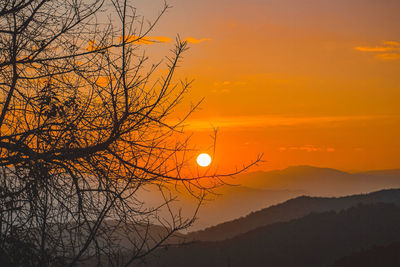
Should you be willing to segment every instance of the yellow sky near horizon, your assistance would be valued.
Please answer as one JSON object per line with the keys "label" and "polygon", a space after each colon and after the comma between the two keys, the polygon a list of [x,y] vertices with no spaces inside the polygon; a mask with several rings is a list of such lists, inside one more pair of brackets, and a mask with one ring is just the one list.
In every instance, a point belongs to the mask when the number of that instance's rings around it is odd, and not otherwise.
{"label": "yellow sky near horizon", "polygon": [[[185,103],[194,102],[206,97],[201,106],[186,122],[188,132],[194,132],[193,142],[201,149],[207,150],[210,144],[209,136],[215,126],[219,131],[216,160],[225,169],[251,161],[259,153],[264,153],[265,162],[258,168],[263,170],[287,167],[291,165],[311,165],[358,171],[364,170],[400,168],[400,106],[400,20],[398,16],[400,2],[392,0],[374,1],[370,0],[330,1],[311,0],[302,2],[291,0],[212,1],[174,0],[170,2],[174,7],[166,14],[153,34],[173,39],[178,33],[192,45],[179,68],[179,76],[195,80]],[[143,8],[154,10],[160,1],[143,2]],[[161,44],[164,48],[172,46],[173,41]]]}

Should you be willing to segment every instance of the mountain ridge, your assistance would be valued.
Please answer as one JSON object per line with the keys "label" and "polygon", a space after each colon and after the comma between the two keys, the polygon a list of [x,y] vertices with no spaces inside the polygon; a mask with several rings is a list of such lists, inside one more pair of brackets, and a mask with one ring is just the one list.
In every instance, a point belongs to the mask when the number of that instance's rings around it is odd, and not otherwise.
{"label": "mountain ridge", "polygon": [[240,234],[247,232],[260,226],[264,226],[274,223],[287,221],[302,217],[312,212],[320,212],[332,210],[340,210],[351,207],[360,203],[391,203],[400,204],[400,189],[386,189],[366,194],[362,194],[339,197],[318,197],[302,196],[291,199],[279,204],[270,206],[266,208],[250,213],[246,216],[222,223],[199,231],[188,233],[185,238],[189,241],[197,240],[202,241],[213,241],[222,240]]}
{"label": "mountain ridge", "polygon": [[285,222],[281,222],[257,228],[229,239],[218,241],[210,241],[194,242],[176,247],[171,247],[167,250],[159,250],[153,260],[149,260],[146,266],[186,266],[190,267],[205,266],[270,266],[289,267],[293,266],[302,267],[320,267],[329,266],[339,259],[354,251],[366,249],[374,245],[386,245],[400,240],[400,206],[390,203],[375,203],[371,204],[362,204],[340,211],[330,211],[319,213],[312,213],[304,217]]}

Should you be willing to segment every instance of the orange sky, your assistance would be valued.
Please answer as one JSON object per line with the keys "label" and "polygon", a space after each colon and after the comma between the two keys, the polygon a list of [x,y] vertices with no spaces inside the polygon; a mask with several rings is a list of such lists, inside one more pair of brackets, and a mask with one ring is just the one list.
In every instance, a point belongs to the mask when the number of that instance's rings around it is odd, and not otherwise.
{"label": "orange sky", "polygon": [[[352,171],[396,168],[400,168],[400,15],[400,0],[309,0],[305,1],[291,0],[202,0],[170,0],[170,4],[174,6],[161,20],[153,35],[164,42],[155,45],[165,54],[172,45],[165,36],[173,39],[178,34],[192,43],[179,70],[180,76],[196,80],[186,100],[194,102],[204,96],[205,100],[201,107],[187,122],[187,130],[195,133],[193,141],[204,150],[212,144],[208,136],[212,131],[212,126],[220,128],[217,150],[217,160],[224,168],[248,162],[259,153],[264,153],[265,163],[258,168],[267,170],[302,164],[329,167]],[[156,14],[163,1],[157,0],[138,1],[138,7],[149,19]]]}

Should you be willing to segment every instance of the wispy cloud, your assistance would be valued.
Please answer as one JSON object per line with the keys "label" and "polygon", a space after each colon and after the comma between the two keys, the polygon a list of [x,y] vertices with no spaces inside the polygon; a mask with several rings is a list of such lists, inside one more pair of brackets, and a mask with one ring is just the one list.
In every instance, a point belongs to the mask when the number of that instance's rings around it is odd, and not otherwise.
{"label": "wispy cloud", "polygon": [[183,39],[189,43],[196,44],[197,44],[208,41],[209,41],[213,40],[209,38],[203,38],[199,39],[191,37],[186,37],[188,38]]}
{"label": "wispy cloud", "polygon": [[[146,45],[150,45],[162,43],[168,43],[172,41],[173,40],[169,37],[165,36],[148,36],[128,35],[130,36],[125,36],[125,41],[129,43],[139,44]],[[191,37],[188,37],[184,39],[184,40],[192,44],[197,44],[213,40],[209,38],[201,38],[199,39]],[[102,48],[98,45],[97,44],[94,40],[90,40],[88,45],[87,50],[92,51],[94,51]],[[123,38],[121,35],[119,38],[119,42],[123,42]]]}
{"label": "wispy cloud", "polygon": [[247,82],[241,81],[218,81],[213,83],[214,87],[218,87],[233,86],[242,86],[247,84]]}
{"label": "wispy cloud", "polygon": [[215,87],[210,91],[213,93],[228,93],[232,91],[232,89],[237,89],[242,87],[247,84],[247,82],[239,81],[229,81],[225,80],[227,81],[218,81],[213,83],[213,87]]}
{"label": "wispy cloud", "polygon": [[385,41],[381,43],[383,44],[382,45],[376,46],[358,46],[354,48],[355,50],[363,52],[377,53],[379,53],[375,55],[377,59],[385,60],[395,60],[400,59],[400,43],[396,41]]}
{"label": "wispy cloud", "polygon": [[238,129],[245,128],[264,127],[285,126],[291,126],[313,124],[322,124],[353,121],[357,121],[378,119],[387,118],[382,116],[335,116],[313,117],[295,117],[273,116],[239,116],[237,117],[226,117],[212,118],[201,120],[187,120],[185,123],[187,129],[194,131],[207,131],[215,127],[224,129],[229,128],[234,128]]}
{"label": "wispy cloud", "polygon": [[296,151],[315,152],[326,152],[331,153],[336,151],[336,149],[332,147],[323,146],[307,145],[303,145],[301,146],[290,146],[280,147],[279,150],[281,152],[292,151]]}
{"label": "wispy cloud", "polygon": [[[171,42],[172,39],[168,37],[164,36],[145,36],[129,35],[131,36],[126,36],[125,39],[128,43],[129,42],[140,44],[144,44],[148,45],[160,43],[167,43]],[[187,43],[197,44],[208,41],[210,41],[213,39],[207,38],[202,38],[198,39],[193,37],[187,37],[183,40],[189,42]],[[122,42],[122,37],[120,37],[118,41]]]}
{"label": "wispy cloud", "polygon": [[400,59],[400,53],[383,53],[385,54],[380,54],[376,55],[376,57],[382,60],[396,60]]}
{"label": "wispy cloud", "polygon": [[394,41],[384,41],[383,44],[393,46],[400,46],[400,42]]}
{"label": "wispy cloud", "polygon": [[95,40],[90,40],[87,48],[88,51],[94,51],[102,49],[103,47],[97,44]]}
{"label": "wispy cloud", "polygon": [[355,47],[356,50],[364,52],[390,52],[399,50],[399,48],[393,47],[378,46],[372,47],[363,47],[359,46],[361,47]]}
{"label": "wispy cloud", "polygon": [[[125,37],[126,42],[130,42],[140,44],[146,44],[148,45],[160,43],[167,43],[171,41],[172,39],[168,37],[164,36],[141,36],[131,35]],[[122,42],[122,35],[120,38],[120,42]]]}

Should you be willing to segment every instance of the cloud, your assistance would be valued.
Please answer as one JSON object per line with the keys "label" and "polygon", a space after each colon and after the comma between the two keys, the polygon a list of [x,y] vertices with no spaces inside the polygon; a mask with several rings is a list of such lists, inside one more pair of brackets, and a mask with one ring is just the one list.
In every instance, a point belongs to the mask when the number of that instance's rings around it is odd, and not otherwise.
{"label": "cloud", "polygon": [[236,117],[216,117],[203,120],[197,120],[193,119],[185,121],[186,129],[194,131],[208,131],[214,127],[225,129],[229,128],[240,129],[246,128],[287,126],[308,125],[316,125],[336,123],[341,122],[358,121],[379,119],[388,118],[383,116],[336,116],[314,117],[295,117],[273,116],[238,116]]}
{"label": "cloud", "polygon": [[246,82],[240,81],[232,81],[227,80],[223,81],[217,81],[213,83],[213,87],[215,87],[210,91],[213,93],[220,93],[225,94],[223,93],[228,93],[232,92],[232,91],[240,88],[247,84]]}
{"label": "cloud", "polygon": [[94,40],[90,40],[88,45],[87,50],[92,52],[93,51],[99,50],[103,48],[102,46],[97,45],[95,41]]}
{"label": "cloud", "polygon": [[96,81],[96,84],[99,86],[104,87],[108,85],[110,81],[110,79],[109,78],[104,76],[100,76]]}
{"label": "cloud", "polygon": [[[147,45],[159,43],[167,43],[171,41],[171,38],[164,36],[141,36],[131,35],[125,37],[126,42],[130,42],[140,44],[147,44]],[[119,39],[120,42],[122,42],[122,35]]]}
{"label": "cloud", "polygon": [[383,60],[396,60],[400,59],[400,53],[383,53],[385,54],[380,54],[376,55],[377,58]]}
{"label": "cloud", "polygon": [[358,46],[354,48],[355,50],[363,52],[376,53],[381,53],[376,55],[376,58],[383,60],[395,60],[400,59],[400,43],[396,41],[385,41],[379,46]]}
{"label": "cloud", "polygon": [[400,43],[396,41],[384,41],[383,44],[391,46],[400,46]]}
{"label": "cloud", "polygon": [[279,151],[283,152],[290,151],[297,151],[314,152],[326,152],[331,153],[336,151],[336,149],[335,148],[323,146],[323,147],[311,145],[304,145],[302,146],[291,146],[281,147],[280,146]]}
{"label": "cloud", "polygon": [[391,47],[380,46],[376,46],[374,47],[355,47],[356,50],[364,52],[389,52],[399,50],[399,48]]}
{"label": "cloud", "polygon": [[188,37],[183,40],[189,42],[187,43],[198,44],[206,41],[210,41],[213,40],[209,38],[205,38],[197,39],[192,37]]}
{"label": "cloud", "polygon": [[[125,38],[127,42],[131,42],[141,44],[145,44],[149,45],[150,44],[163,43],[167,43],[171,42],[172,39],[168,37],[164,36],[140,36],[133,35],[129,36],[126,36]],[[203,38],[199,39],[191,37],[188,37],[183,40],[189,42],[187,43],[197,44],[208,41],[209,41],[213,40],[209,38]],[[120,37],[119,39],[120,43],[122,41],[122,37]]]}

